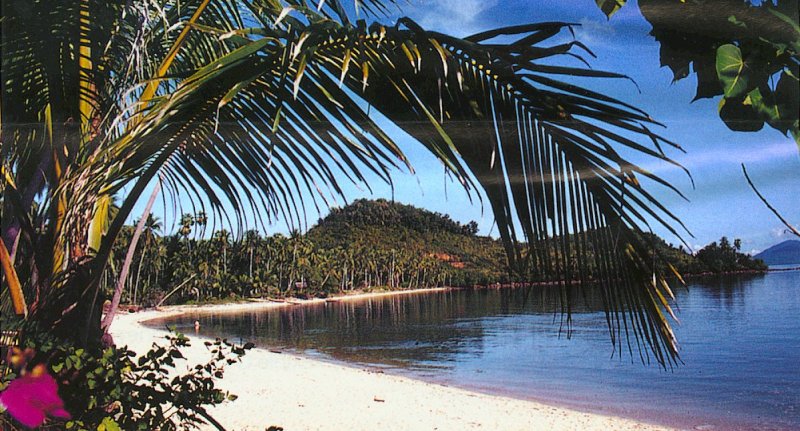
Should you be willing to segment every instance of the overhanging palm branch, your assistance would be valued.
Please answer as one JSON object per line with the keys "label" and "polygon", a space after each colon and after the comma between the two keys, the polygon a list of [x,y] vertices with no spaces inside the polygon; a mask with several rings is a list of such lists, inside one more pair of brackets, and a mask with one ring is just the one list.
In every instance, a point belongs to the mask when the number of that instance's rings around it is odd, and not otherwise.
{"label": "overhanging palm branch", "polygon": [[[208,2],[161,4],[162,16],[145,7],[148,25],[117,18],[112,37],[128,41],[103,65],[132,72],[108,73],[105,86],[94,85],[93,95],[99,100],[92,120],[97,132],[81,135],[83,144],[50,193],[50,208],[62,203],[61,225],[48,225],[53,235],[73,234],[58,248],[83,247],[97,197],[117,194],[126,186],[128,194],[97,252],[82,264],[80,250],[69,255],[76,266],[88,268],[88,281],[99,276],[111,250],[111,244],[149,181],[161,172],[166,188],[202,206],[209,203],[216,214],[224,214],[228,202],[239,225],[251,214],[301,223],[306,205],[343,197],[342,180],[367,184],[366,170],[390,183],[392,170],[409,165],[401,150],[371,113],[374,109],[407,132],[442,162],[447,170],[474,196],[489,201],[512,266],[520,271],[601,288],[612,337],[622,349],[623,339],[639,344],[641,354],[651,351],[658,362],[667,365],[677,357],[677,347],[666,316],[671,292],[640,232],[652,222],[671,228],[679,222],[639,183],[639,177],[672,188],[668,183],[630,162],[623,154],[635,153],[672,164],[660,144],[674,145],[647,129],[654,121],[635,107],[564,81],[558,77],[623,78],[616,74],[563,66],[556,59],[589,51],[578,42],[556,43],[568,23],[547,23],[505,28],[462,39],[424,30],[408,18],[389,26],[352,21],[339,1],[321,2],[321,10],[298,1]],[[174,47],[178,19],[188,20],[200,7],[212,11],[191,24],[190,35],[178,51]],[[77,296],[62,288],[58,307],[88,300],[97,284],[89,282]],[[154,97],[142,97],[143,79],[159,79]],[[175,62],[161,78],[156,65],[175,51]],[[567,325],[574,300],[564,288],[562,302]],[[385,9],[383,1],[357,2],[374,13]],[[147,64],[133,68],[122,59],[147,60]],[[75,267],[66,266],[65,279],[74,278]],[[5,159],[13,169],[22,164],[16,159]],[[130,5],[116,9],[137,15]]]}

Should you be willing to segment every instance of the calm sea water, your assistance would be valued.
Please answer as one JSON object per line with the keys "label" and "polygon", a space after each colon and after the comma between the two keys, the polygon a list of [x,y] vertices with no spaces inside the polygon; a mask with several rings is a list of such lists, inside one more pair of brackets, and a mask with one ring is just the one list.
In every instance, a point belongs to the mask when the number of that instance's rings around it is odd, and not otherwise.
{"label": "calm sea water", "polygon": [[569,340],[559,329],[559,315],[553,315],[553,300],[545,289],[516,289],[457,291],[389,297],[355,302],[342,302],[233,314],[196,314],[149,323],[160,326],[171,324],[190,334],[194,320],[201,321],[201,334],[253,341],[258,345],[279,348],[360,366],[381,367],[386,371],[481,391],[565,405],[589,411],[620,415],[657,423],[697,429],[800,429],[800,270],[742,278],[722,278],[692,283],[687,290],[676,292],[681,323],[676,328],[683,364],[666,371],[655,365],[644,365],[637,355],[614,353],[597,300],[590,295],[574,315],[574,330]]}

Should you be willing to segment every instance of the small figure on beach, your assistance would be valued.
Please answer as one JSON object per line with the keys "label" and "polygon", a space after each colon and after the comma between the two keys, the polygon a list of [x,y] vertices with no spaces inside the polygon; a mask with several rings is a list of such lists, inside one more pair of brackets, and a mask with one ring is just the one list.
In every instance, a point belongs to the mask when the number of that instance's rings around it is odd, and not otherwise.
{"label": "small figure on beach", "polygon": [[194,323],[194,327],[196,335],[198,333],[199,333],[200,326],[200,322],[196,320]]}

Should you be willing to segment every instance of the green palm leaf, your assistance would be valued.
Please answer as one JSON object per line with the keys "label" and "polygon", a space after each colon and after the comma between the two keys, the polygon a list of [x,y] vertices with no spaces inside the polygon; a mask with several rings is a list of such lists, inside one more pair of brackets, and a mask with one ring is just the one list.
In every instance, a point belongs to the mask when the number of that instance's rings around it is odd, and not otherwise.
{"label": "green palm leaf", "polygon": [[[521,274],[562,281],[562,306],[568,331],[574,302],[566,285],[573,282],[602,290],[609,329],[616,346],[638,344],[640,354],[666,365],[677,359],[677,347],[668,321],[670,289],[642,233],[654,222],[672,230],[681,223],[641,184],[640,178],[674,189],[669,183],[635,165],[623,153],[674,164],[661,149],[674,144],[649,131],[654,120],[633,106],[566,81],[563,77],[625,78],[618,74],[565,65],[554,58],[579,58],[589,51],[582,44],[551,42],[570,26],[565,23],[542,23],[498,29],[462,39],[427,31],[405,17],[392,26],[351,20],[342,2],[328,0],[312,6],[300,1],[210,1],[176,52],[177,36],[202,2],[163,2],[157,7],[91,4],[89,9],[99,20],[93,39],[90,100],[97,115],[90,119],[96,131],[77,140],[41,145],[42,130],[14,126],[14,140],[3,141],[6,165],[12,166],[18,181],[28,179],[53,151],[65,162],[58,175],[52,175],[41,217],[64,222],[47,224],[55,248],[68,251],[67,261],[88,270],[89,283],[66,264],[61,276],[65,287],[81,279],[87,288],[60,289],[57,308],[85,301],[105,265],[114,239],[150,180],[160,173],[173,201],[186,195],[193,204],[241,227],[253,216],[258,221],[284,220],[302,226],[307,205],[321,206],[343,196],[342,180],[368,185],[366,171],[390,183],[392,170],[409,166],[406,157],[370,111],[376,110],[437,157],[473,198],[484,200],[491,206],[512,267]],[[36,64],[42,75],[3,99],[3,122],[40,124],[49,103],[53,125],[63,125],[72,106],[53,115],[52,87],[40,85],[64,74],[45,58],[31,60],[39,48],[29,41],[49,41],[45,33],[12,39],[15,61],[3,59],[3,67],[22,79],[22,64]],[[115,195],[128,192],[96,253],[85,264],[78,251],[86,245],[89,221],[98,197]],[[386,14],[391,3],[374,0],[355,3],[370,16]],[[178,53],[163,77],[156,71],[171,51]],[[144,86],[158,81],[154,98],[142,97]],[[22,99],[33,101],[9,114],[8,106]],[[26,190],[43,191],[45,186],[32,184]],[[81,87],[70,80],[66,88]]]}

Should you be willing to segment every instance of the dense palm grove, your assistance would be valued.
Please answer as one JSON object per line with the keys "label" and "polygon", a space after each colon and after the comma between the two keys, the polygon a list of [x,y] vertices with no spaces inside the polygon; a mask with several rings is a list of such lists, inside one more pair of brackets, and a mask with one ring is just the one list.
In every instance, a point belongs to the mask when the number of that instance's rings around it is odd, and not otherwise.
{"label": "dense palm grove", "polygon": [[[238,296],[304,295],[373,287],[406,288],[516,280],[567,281],[599,289],[611,340],[619,346],[632,339],[662,366],[678,363],[677,343],[668,318],[674,297],[665,277],[677,272],[646,236],[651,220],[678,237],[685,228],[650,188],[662,186],[681,195],[674,185],[632,162],[678,164],[672,156],[683,147],[650,130],[660,123],[638,107],[598,92],[600,82],[628,76],[589,67],[590,50],[574,37],[573,23],[530,20],[461,38],[425,29],[412,18],[392,15],[396,0],[194,0],[104,1],[4,0],[0,20],[2,61],[0,253],[0,318],[11,355],[0,355],[0,394],[8,395],[34,381],[46,385],[54,407],[33,417],[0,415],[0,427],[37,427],[48,416],[61,420],[72,415],[71,429],[174,429],[195,419],[222,428],[203,410],[225,398],[212,384],[219,375],[212,364],[166,383],[173,350],[155,349],[133,365],[125,360],[134,353],[109,347],[109,329],[119,297],[116,279],[126,279],[126,299],[134,304]],[[728,8],[713,8],[724,13],[723,24],[692,21],[689,6],[663,0],[690,28],[654,21],[654,34],[662,45],[662,59],[673,59],[676,44],[695,43],[694,28],[725,28],[723,35],[712,34],[703,55],[669,62],[677,80],[688,75],[690,61],[698,77],[698,98],[725,94],[720,115],[739,129],[756,130],[766,123],[784,133],[797,131],[797,92],[796,0],[728,16]],[[500,241],[476,236],[475,227],[425,215],[386,229],[372,223],[388,214],[370,215],[358,235],[347,234],[348,209],[306,234],[263,236],[255,233],[204,232],[224,215],[240,226],[253,222],[298,221],[308,205],[344,198],[343,186],[350,183],[368,190],[376,180],[391,185],[394,172],[414,169],[396,140],[400,137],[435,157],[471,197],[481,196],[492,212]],[[155,177],[165,204],[188,203],[209,213],[185,215],[175,235],[166,236],[158,218],[143,218],[144,233],[124,225]],[[763,14],[787,30],[773,37],[727,37],[751,34]],[[626,2],[597,0],[608,16]],[[212,352],[218,360],[228,348],[235,354],[244,350],[221,343]],[[569,323],[572,297],[560,283]],[[131,398],[138,390],[152,395],[144,406]],[[763,84],[782,68],[775,91]],[[112,310],[103,318],[103,302],[112,296]],[[176,349],[187,341],[177,338],[171,344]]]}
{"label": "dense palm grove", "polygon": [[[444,216],[402,205],[361,200],[345,208],[335,210],[306,234],[294,233],[265,236],[252,229],[236,236],[223,229],[206,235],[204,215],[184,215],[176,234],[163,236],[161,220],[151,215],[147,221],[125,289],[128,302],[154,306],[173,290],[177,289],[169,298],[170,302],[256,296],[267,297],[325,295],[335,292],[378,288],[401,289],[448,285],[458,286],[509,281],[504,251],[499,241],[486,237],[477,237],[477,223],[460,224]],[[115,246],[113,262],[104,274],[103,285],[109,292],[113,289],[134,228],[127,225]]]}
{"label": "dense palm grove", "polygon": [[[208,301],[237,297],[288,297],[324,296],[356,290],[397,289],[443,286],[468,286],[527,281],[545,281],[533,273],[511,273],[502,244],[499,240],[477,235],[477,222],[462,224],[444,215],[385,200],[370,201],[361,199],[343,208],[335,208],[306,233],[263,235],[253,229],[236,236],[225,229],[207,233],[205,215],[184,215],[175,234],[163,235],[163,225],[157,217],[148,216],[125,289],[127,302],[143,306],[165,303]],[[741,253],[739,239],[732,244],[725,237],[692,255],[683,246],[675,247],[654,235],[648,235],[646,241],[652,244],[654,251],[683,275],[765,269],[764,264]],[[115,246],[114,259],[104,275],[104,287],[111,292],[115,283],[134,228],[128,225]],[[657,268],[665,274],[672,272],[665,264]]]}

